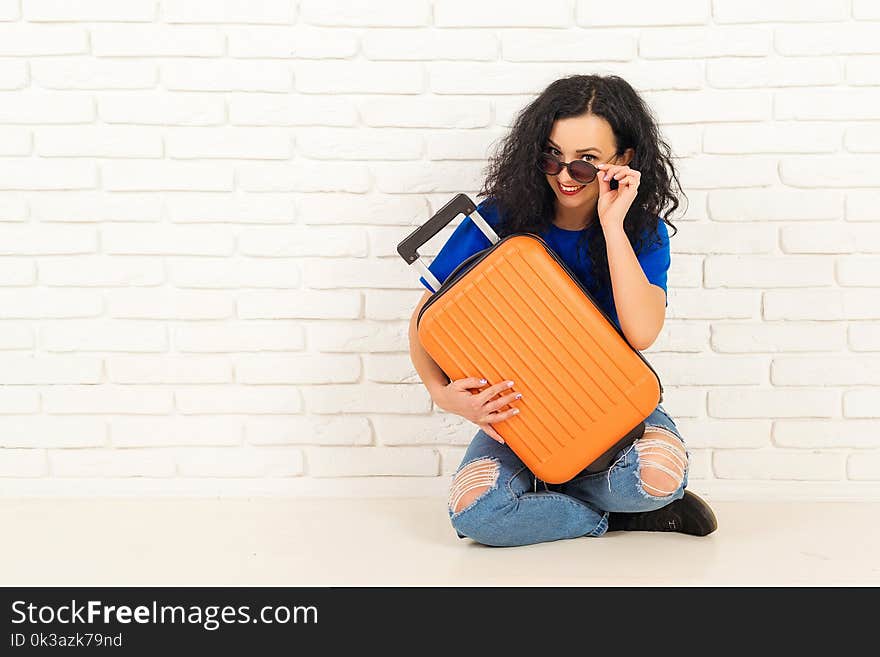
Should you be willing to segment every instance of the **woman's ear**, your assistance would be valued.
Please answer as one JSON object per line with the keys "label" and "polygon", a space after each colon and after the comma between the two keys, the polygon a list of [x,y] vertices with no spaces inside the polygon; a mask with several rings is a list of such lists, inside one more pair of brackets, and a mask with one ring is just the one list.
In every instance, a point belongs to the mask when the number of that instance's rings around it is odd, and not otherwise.
{"label": "woman's ear", "polygon": [[632,160],[634,156],[635,152],[633,148],[627,148],[624,152],[621,157],[621,165],[629,165]]}

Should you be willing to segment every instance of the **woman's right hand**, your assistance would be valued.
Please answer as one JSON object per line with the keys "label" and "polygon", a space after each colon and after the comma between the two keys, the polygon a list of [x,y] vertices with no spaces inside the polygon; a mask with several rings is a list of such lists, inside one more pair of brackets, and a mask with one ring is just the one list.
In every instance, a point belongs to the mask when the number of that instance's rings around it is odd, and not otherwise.
{"label": "woman's right hand", "polygon": [[470,390],[485,385],[485,381],[475,377],[453,380],[448,384],[437,389],[433,395],[434,402],[442,409],[461,416],[476,424],[486,433],[498,442],[504,444],[504,440],[490,424],[506,420],[518,413],[520,409],[512,408],[502,412],[497,410],[521,398],[521,393],[511,393],[494,400],[495,395],[508,391],[514,382],[505,381],[495,384],[476,394],[471,393]]}

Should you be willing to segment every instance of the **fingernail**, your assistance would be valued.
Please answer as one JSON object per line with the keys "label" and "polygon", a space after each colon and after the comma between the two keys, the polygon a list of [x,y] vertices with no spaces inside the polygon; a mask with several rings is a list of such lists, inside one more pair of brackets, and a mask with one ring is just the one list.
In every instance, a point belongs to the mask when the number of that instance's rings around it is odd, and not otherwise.
{"label": "fingernail", "polygon": [[514,382],[512,381],[508,381],[507,383],[507,387],[512,387],[514,384]]}
{"label": "fingernail", "polygon": [[513,409],[513,413],[511,414],[519,414],[520,410],[518,408],[514,408],[516,409]]}
{"label": "fingernail", "polygon": [[606,174],[604,177],[604,181],[608,181],[609,180],[609,176]]}
{"label": "fingernail", "polygon": [[487,380],[485,379],[480,379],[480,383],[482,384],[486,384],[487,382]]}
{"label": "fingernail", "polygon": [[515,397],[515,399],[519,399],[522,398],[522,393],[517,393]]}

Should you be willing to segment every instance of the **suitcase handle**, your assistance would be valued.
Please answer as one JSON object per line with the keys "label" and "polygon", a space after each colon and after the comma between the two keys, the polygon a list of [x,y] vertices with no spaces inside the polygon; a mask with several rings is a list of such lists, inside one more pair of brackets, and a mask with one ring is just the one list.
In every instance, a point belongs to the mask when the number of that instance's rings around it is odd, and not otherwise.
{"label": "suitcase handle", "polygon": [[431,284],[435,291],[440,287],[440,283],[433,274],[421,260],[418,251],[421,247],[448,225],[455,218],[461,214],[471,218],[493,245],[499,241],[497,234],[478,212],[474,203],[465,193],[459,193],[449,201],[423,225],[417,228],[403,239],[397,246],[398,254],[405,260],[408,265],[414,265],[421,271],[424,278]]}

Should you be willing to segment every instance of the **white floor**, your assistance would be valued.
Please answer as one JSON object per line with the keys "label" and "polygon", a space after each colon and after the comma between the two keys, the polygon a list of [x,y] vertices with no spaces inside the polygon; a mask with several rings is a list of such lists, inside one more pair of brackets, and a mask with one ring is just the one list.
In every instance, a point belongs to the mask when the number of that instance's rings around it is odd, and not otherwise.
{"label": "white floor", "polygon": [[448,521],[443,499],[285,499],[256,497],[235,499],[163,498],[0,499],[3,540],[0,550],[0,584],[5,586],[56,585],[207,585],[358,585],[880,585],[880,503],[830,502],[713,502],[720,529],[704,538],[669,533],[615,532],[599,538],[582,538],[514,548],[492,548],[457,538]]}

